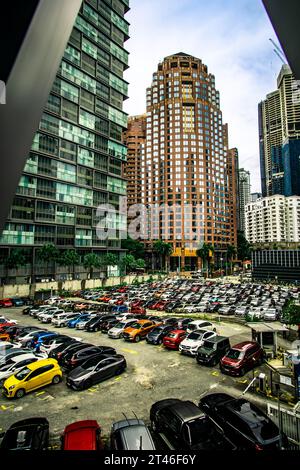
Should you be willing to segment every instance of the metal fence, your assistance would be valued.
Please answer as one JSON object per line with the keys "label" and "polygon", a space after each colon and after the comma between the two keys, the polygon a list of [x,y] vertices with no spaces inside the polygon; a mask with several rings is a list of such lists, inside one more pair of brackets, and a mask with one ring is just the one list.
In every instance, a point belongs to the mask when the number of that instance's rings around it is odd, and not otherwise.
{"label": "metal fence", "polygon": [[281,429],[285,433],[289,440],[291,450],[300,450],[300,412],[289,410],[281,406],[279,411],[278,406],[274,404],[267,404],[267,414]]}

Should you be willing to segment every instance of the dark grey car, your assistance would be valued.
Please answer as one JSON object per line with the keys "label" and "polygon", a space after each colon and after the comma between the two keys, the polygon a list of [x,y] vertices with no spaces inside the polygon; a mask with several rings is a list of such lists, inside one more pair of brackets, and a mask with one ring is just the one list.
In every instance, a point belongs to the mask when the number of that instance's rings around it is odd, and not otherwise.
{"label": "dark grey car", "polygon": [[155,450],[155,446],[150,432],[143,421],[138,419],[127,419],[114,423],[112,426],[110,441],[112,450]]}

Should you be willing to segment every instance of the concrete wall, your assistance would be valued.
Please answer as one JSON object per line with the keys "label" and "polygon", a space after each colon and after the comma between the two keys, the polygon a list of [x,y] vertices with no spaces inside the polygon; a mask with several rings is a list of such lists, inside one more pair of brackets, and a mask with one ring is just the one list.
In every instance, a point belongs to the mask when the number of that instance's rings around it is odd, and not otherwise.
{"label": "concrete wall", "polygon": [[[99,279],[92,279],[83,281],[77,280],[58,282],[54,282],[30,284],[25,284],[5,285],[0,287],[0,298],[12,297],[17,296],[17,297],[28,296],[34,296],[34,293],[43,289],[51,289],[54,291],[61,290],[68,290],[75,291],[84,288],[89,288],[108,287],[120,284],[124,282],[131,285],[134,281],[143,282],[148,280],[151,276],[147,274],[142,275],[128,275],[124,277],[111,277],[105,280]],[[158,279],[160,275],[152,275],[152,279]],[[162,278],[167,276],[161,276]]]}

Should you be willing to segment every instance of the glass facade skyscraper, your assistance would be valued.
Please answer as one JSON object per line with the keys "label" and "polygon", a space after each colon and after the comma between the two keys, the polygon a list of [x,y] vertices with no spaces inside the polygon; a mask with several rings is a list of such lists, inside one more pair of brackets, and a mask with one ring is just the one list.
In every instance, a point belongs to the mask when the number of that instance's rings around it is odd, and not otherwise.
{"label": "glass facade skyscraper", "polygon": [[[44,244],[52,243],[61,249],[76,249],[81,256],[92,251],[100,255],[112,251],[120,256],[121,232],[126,232],[126,217],[119,212],[119,196],[126,196],[126,181],[123,176],[123,167],[126,160],[126,148],[122,143],[122,132],[127,126],[127,115],[122,111],[123,101],[127,98],[128,84],[123,78],[123,73],[128,67],[128,54],[124,48],[124,42],[128,39],[129,23],[123,18],[129,9],[129,0],[84,0],[65,51],[27,160],[0,242],[2,259],[7,256],[11,248],[22,245],[28,256],[28,260],[35,259],[35,250]],[[97,207],[104,202],[116,207],[116,213],[111,216],[110,228],[116,229],[115,239],[102,240],[97,237],[96,227],[99,220],[96,215]]]}

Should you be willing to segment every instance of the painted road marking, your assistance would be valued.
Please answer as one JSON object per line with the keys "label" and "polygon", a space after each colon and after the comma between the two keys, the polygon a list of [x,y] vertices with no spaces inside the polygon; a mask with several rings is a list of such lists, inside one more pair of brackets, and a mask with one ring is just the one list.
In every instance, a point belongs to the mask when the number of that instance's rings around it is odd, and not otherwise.
{"label": "painted road marking", "polygon": [[117,377],[113,380],[117,381],[121,380],[121,377]]}
{"label": "painted road marking", "polygon": [[129,349],[124,348],[120,349],[125,352],[127,352],[133,354],[139,354],[137,351]]}
{"label": "painted road marking", "polygon": [[210,384],[210,389],[214,389],[214,388],[218,387],[218,384],[212,384],[211,386]]}
{"label": "painted road marking", "polygon": [[89,388],[88,391],[91,392],[96,392],[97,390],[97,388]]}
{"label": "painted road marking", "polygon": [[219,376],[220,375],[219,372],[215,371],[210,374],[214,376]]}
{"label": "painted road marking", "polygon": [[55,398],[53,396],[48,395],[45,397],[41,399],[43,400],[52,400]]}
{"label": "painted road marking", "polygon": [[13,409],[14,407],[14,405],[4,406],[6,405],[1,405],[2,410],[4,410],[4,411],[9,409]]}
{"label": "painted road marking", "polygon": [[42,391],[35,394],[36,397],[45,393],[45,391]]}
{"label": "painted road marking", "polygon": [[242,380],[237,380],[238,383],[244,384],[248,383],[248,380],[246,379]]}

